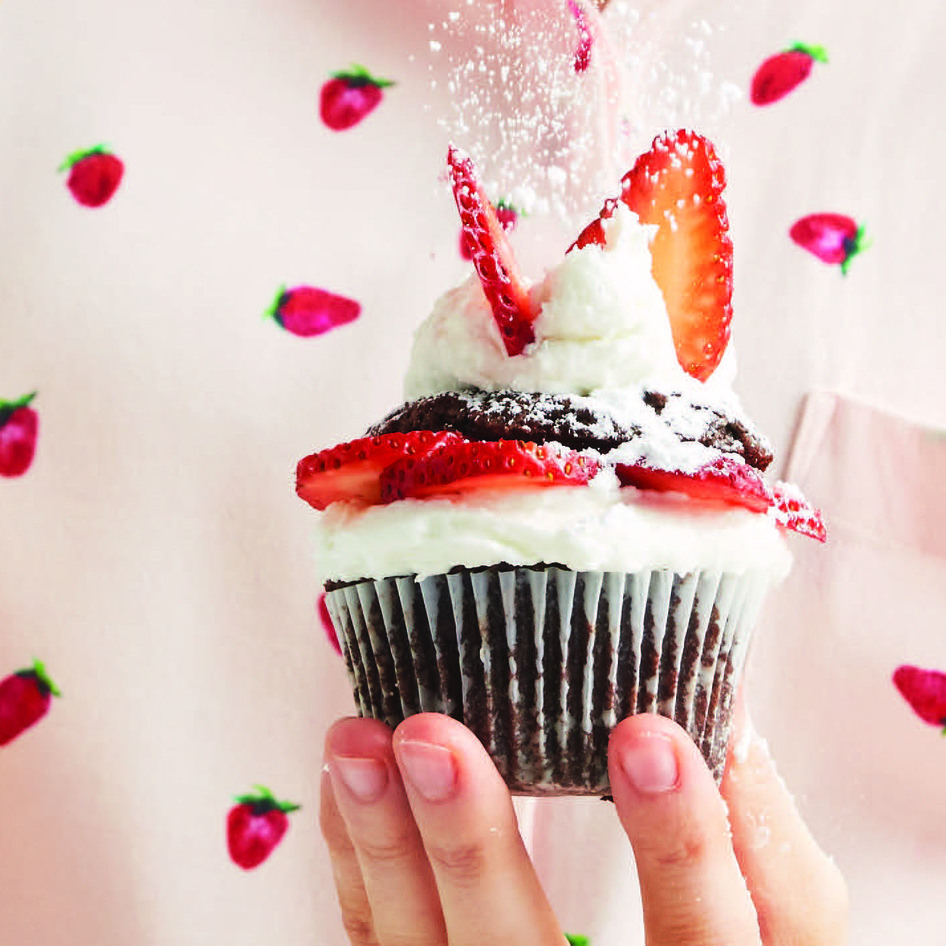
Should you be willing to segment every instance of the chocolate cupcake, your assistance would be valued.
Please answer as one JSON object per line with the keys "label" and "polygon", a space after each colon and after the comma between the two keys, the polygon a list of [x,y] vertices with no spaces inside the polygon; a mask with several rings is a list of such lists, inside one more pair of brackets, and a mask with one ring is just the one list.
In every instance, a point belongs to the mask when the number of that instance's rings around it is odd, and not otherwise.
{"label": "chocolate cupcake", "polygon": [[768,589],[786,574],[791,561],[782,535],[787,528],[824,539],[820,518],[793,489],[763,479],[773,454],[731,394],[725,352],[729,334],[731,255],[722,196],[723,173],[709,143],[691,132],[660,137],[624,179],[621,200],[609,202],[560,264],[528,288],[467,158],[450,150],[452,184],[476,276],[443,297],[417,333],[407,383],[408,400],[358,439],[302,459],[297,470],[298,494],[322,512],[317,531],[318,559],[359,713],[395,724],[415,712],[444,712],[462,721],[481,739],[514,793],[607,795],[607,739],[614,724],[632,713],[657,712],[675,719],[691,734],[718,779],[722,774],[731,727],[731,704],[755,620]]}

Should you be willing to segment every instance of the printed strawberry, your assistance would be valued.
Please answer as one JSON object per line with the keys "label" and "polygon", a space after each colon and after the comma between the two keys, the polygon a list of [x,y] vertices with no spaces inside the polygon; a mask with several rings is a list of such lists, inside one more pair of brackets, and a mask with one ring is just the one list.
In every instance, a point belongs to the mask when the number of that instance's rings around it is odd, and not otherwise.
{"label": "printed strawberry", "polygon": [[827,531],[821,512],[811,505],[794,485],[778,481],[773,488],[773,497],[776,520],[781,527],[815,539],[823,543],[827,541]]}
{"label": "printed strawberry", "polygon": [[477,171],[471,159],[452,145],[448,151],[448,163],[453,192],[461,221],[463,238],[500,331],[507,354],[513,356],[520,354],[534,341],[533,321],[535,316],[510,246],[495,209],[485,195],[478,181]]}
{"label": "printed strawberry", "polygon": [[44,665],[35,658],[31,667],[17,671],[0,681],[0,746],[7,744],[45,716],[50,707],[53,696],[59,697],[61,694],[46,672]]}
{"label": "printed strawberry", "polygon": [[327,606],[326,595],[323,591],[318,598],[317,610],[324,632],[333,649],[338,655],[342,656],[342,650],[338,638],[336,630]]}
{"label": "printed strawberry", "polygon": [[810,75],[815,62],[828,63],[828,55],[823,47],[796,43],[791,47],[768,58],[758,67],[751,81],[750,94],[751,101],[758,106],[768,105],[780,100],[793,90]]}
{"label": "printed strawberry", "polygon": [[576,26],[578,34],[578,42],[574,53],[573,68],[576,73],[581,73],[587,70],[590,64],[594,41],[593,30],[586,11],[579,0],[567,0],[567,4]]}
{"label": "printed strawberry", "polygon": [[34,458],[38,431],[38,414],[30,405],[37,392],[33,392],[16,400],[10,401],[0,401],[0,476],[11,477],[20,476],[28,470]]}
{"label": "printed strawberry", "polygon": [[936,670],[923,669],[915,666],[902,665],[895,670],[892,678],[895,685],[917,715],[924,721],[932,725],[943,727],[943,734],[946,735],[946,673]]}
{"label": "printed strawberry", "polygon": [[[654,277],[664,296],[678,360],[684,371],[704,382],[718,366],[729,340],[732,311],[732,244],[728,234],[728,218],[722,195],[725,184],[725,173],[712,145],[703,137],[686,129],[656,137],[650,150],[639,157],[622,181],[621,199],[645,224],[658,225],[651,244]],[[589,224],[569,250],[593,243],[605,243],[603,222],[613,214],[618,202],[613,198],[606,202],[598,219]]]}
{"label": "printed strawberry", "polygon": [[267,787],[256,785],[256,792],[236,797],[236,804],[228,813],[226,825],[228,849],[232,861],[245,870],[253,869],[266,860],[284,836],[289,826],[288,814],[301,808],[297,804],[277,800]]}
{"label": "printed strawberry", "polygon": [[740,460],[725,456],[716,459],[691,473],[674,470],[666,470],[643,464],[616,464],[615,469],[621,486],[633,486],[639,489],[683,493],[697,500],[742,506],[754,512],[763,512],[769,509],[773,501],[772,493],[762,477],[756,470]]}
{"label": "printed strawberry", "polygon": [[119,186],[124,173],[124,164],[118,157],[108,151],[103,144],[92,148],[72,153],[63,162],[57,170],[61,172],[68,171],[67,186],[75,199],[81,205],[93,208],[100,207],[109,201]]}
{"label": "printed strawberry", "polygon": [[571,450],[521,441],[490,441],[472,442],[460,440],[445,443],[420,456],[404,458],[390,465],[381,475],[382,502],[449,494],[453,495],[485,489],[506,490],[564,485],[584,485],[600,470],[597,461]]}
{"label": "printed strawberry", "polygon": [[361,314],[361,305],[356,301],[330,292],[326,290],[309,286],[299,286],[288,289],[284,286],[279,289],[272,304],[265,314],[266,318],[273,318],[284,330],[301,337],[310,337],[322,334],[336,327],[354,321]]}
{"label": "printed strawberry", "polygon": [[350,69],[333,73],[328,81],[323,84],[320,94],[320,116],[325,125],[335,131],[345,130],[358,124],[379,105],[383,97],[383,90],[394,85],[393,81],[373,77],[363,66],[353,65]]}
{"label": "printed strawberry", "polygon": [[[495,205],[496,216],[504,232],[510,232],[515,229],[520,215],[519,211],[509,202],[501,200]],[[470,261],[474,258],[467,244],[465,233],[462,228],[459,235],[459,245],[461,258]]]}
{"label": "printed strawberry", "polygon": [[449,432],[416,431],[403,434],[388,434],[367,438],[361,438],[329,448],[303,458],[297,465],[296,478],[296,494],[316,509],[323,510],[331,503],[342,500],[373,504],[381,502],[380,474],[397,459],[421,456],[441,444],[463,440],[456,434]]}
{"label": "printed strawberry", "polygon": [[842,274],[846,275],[851,259],[869,246],[869,241],[865,237],[864,227],[859,225],[849,216],[833,213],[815,213],[797,220],[790,229],[789,234],[794,242],[828,264],[840,264]]}

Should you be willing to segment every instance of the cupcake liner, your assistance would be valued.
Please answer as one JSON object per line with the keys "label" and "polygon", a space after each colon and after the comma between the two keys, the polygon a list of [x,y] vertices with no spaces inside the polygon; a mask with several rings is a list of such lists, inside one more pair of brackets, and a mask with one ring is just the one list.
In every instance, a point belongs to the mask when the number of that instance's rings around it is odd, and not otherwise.
{"label": "cupcake liner", "polygon": [[692,735],[717,779],[721,779],[731,728],[731,705],[753,625],[770,582],[767,574],[702,570],[681,574],[661,569],[634,573],[578,572],[553,566],[519,567],[496,566],[425,577],[406,576],[327,587],[327,604],[339,638],[359,713],[394,726],[413,713],[444,712],[469,726],[486,748],[513,792],[538,795],[608,793],[607,744],[613,725],[632,713],[655,712],[675,719]]}

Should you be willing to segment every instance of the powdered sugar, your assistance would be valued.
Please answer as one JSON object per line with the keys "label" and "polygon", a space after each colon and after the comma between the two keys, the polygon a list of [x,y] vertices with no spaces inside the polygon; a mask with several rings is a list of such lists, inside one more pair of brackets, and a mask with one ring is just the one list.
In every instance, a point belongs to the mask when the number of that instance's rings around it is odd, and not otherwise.
{"label": "powdered sugar", "polygon": [[[720,12],[714,21],[682,17],[678,4],[654,4],[641,9],[626,0],[613,0],[602,15],[589,0],[573,4],[547,2],[494,5],[457,0],[445,17],[429,24],[430,37],[436,42],[429,65],[431,85],[445,75],[452,99],[439,121],[450,139],[462,144],[480,165],[489,165],[488,193],[505,196],[523,185],[533,200],[520,206],[529,213],[549,212],[567,221],[581,220],[593,210],[658,129],[688,125],[712,134],[720,127],[740,93],[738,86],[722,77],[714,57],[715,39],[726,28]],[[588,61],[576,71],[578,53]]]}

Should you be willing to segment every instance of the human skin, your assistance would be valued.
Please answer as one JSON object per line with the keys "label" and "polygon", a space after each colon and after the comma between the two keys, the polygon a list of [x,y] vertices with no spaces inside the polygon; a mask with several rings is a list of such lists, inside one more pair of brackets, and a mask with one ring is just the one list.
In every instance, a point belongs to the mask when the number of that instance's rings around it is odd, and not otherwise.
{"label": "human skin", "polygon": [[[331,860],[344,925],[353,946],[480,946],[484,943],[515,943],[519,946],[564,946],[564,934],[545,896],[519,834],[509,792],[481,744],[462,724],[439,714],[421,714],[407,719],[394,732],[376,720],[344,719],[333,724],[326,737],[320,822]],[[813,840],[769,756],[740,707],[729,765],[719,789],[695,744],[672,720],[649,714],[630,717],[614,728],[609,745],[609,770],[617,818],[615,832],[623,829],[633,846],[641,892],[647,946],[839,946],[847,941],[847,893],[841,873]]]}

